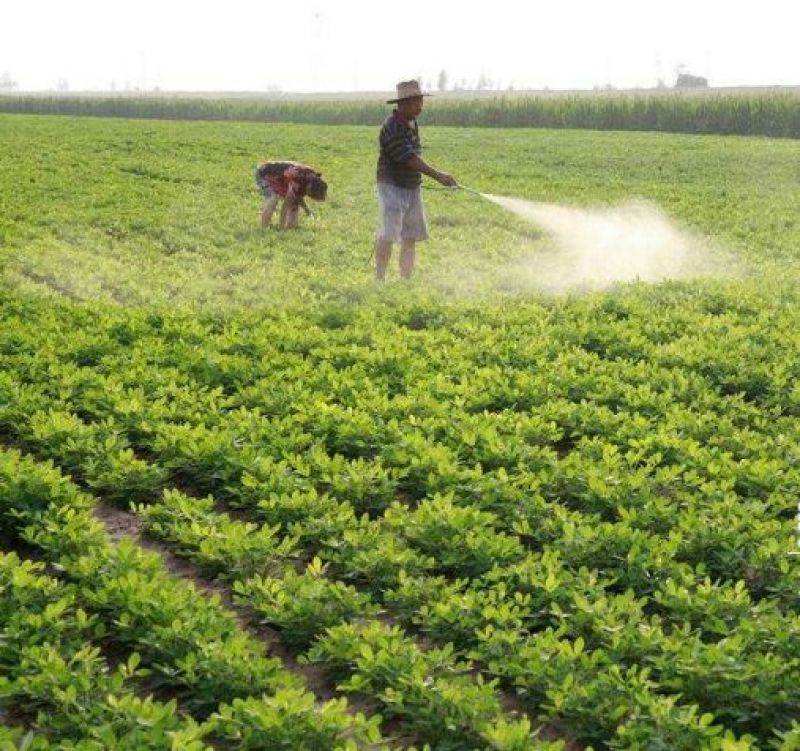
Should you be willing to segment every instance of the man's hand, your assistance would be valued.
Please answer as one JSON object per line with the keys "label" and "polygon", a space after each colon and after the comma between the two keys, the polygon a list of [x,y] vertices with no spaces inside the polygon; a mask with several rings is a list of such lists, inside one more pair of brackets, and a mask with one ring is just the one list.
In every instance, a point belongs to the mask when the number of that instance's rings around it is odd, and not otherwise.
{"label": "man's hand", "polygon": [[432,178],[444,186],[453,188],[458,187],[458,182],[452,175],[438,170],[434,167],[428,164],[418,156],[414,155],[406,163],[407,166]]}

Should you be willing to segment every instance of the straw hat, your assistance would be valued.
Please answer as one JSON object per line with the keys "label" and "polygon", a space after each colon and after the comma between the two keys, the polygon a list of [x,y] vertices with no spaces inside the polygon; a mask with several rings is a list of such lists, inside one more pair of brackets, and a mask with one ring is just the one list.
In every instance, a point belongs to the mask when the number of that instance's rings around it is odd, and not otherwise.
{"label": "straw hat", "polygon": [[397,98],[388,100],[387,103],[397,103],[403,100],[423,96],[431,96],[431,94],[421,91],[418,80],[402,81],[396,85],[397,94]]}

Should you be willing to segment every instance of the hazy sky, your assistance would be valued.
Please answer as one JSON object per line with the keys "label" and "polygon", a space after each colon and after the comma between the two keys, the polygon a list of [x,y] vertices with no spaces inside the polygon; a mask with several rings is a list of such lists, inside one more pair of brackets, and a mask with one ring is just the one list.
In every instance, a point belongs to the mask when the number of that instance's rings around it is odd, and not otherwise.
{"label": "hazy sky", "polygon": [[481,2],[414,0],[387,3],[329,0],[190,2],[182,0],[2,0],[0,20],[0,75],[6,72],[25,89],[54,88],[59,79],[67,79],[70,89],[153,88],[176,90],[262,90],[275,85],[286,91],[389,90],[397,80],[419,76],[434,83],[441,69],[447,69],[451,83],[476,81],[480,75],[517,87],[586,88],[609,83],[617,87],[653,86],[659,75],[672,84],[677,64],[685,64],[690,72],[709,77],[713,85],[800,85],[800,0],[670,0],[554,0],[550,2],[491,0]]}

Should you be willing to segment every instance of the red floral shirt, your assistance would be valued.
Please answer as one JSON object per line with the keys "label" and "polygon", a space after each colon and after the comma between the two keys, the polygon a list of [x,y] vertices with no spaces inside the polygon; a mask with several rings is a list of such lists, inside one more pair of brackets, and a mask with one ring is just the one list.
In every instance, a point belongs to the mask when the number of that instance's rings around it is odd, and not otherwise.
{"label": "red floral shirt", "polygon": [[298,201],[305,196],[309,182],[318,174],[314,169],[305,164],[293,162],[266,162],[258,167],[256,174],[257,182],[263,187],[268,186],[272,192],[291,201]]}

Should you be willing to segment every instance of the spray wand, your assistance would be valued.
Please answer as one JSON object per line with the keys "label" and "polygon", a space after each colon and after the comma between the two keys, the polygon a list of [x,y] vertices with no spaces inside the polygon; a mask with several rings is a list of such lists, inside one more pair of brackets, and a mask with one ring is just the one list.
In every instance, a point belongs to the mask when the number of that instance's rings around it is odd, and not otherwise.
{"label": "spray wand", "polygon": [[475,189],[459,184],[454,189],[460,190],[464,190],[468,192],[479,196],[484,197],[483,193]]}
{"label": "spray wand", "polygon": [[439,186],[427,185],[425,189],[430,190],[453,191],[463,190],[468,192],[479,196],[484,197],[483,193],[475,189],[465,186],[461,184],[456,185],[451,187],[447,186]]}

